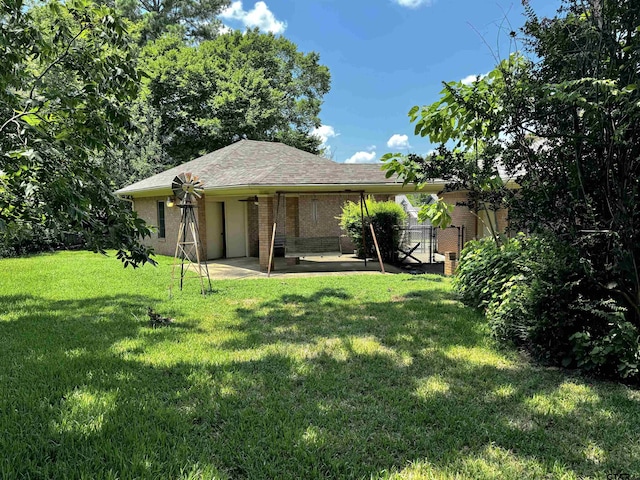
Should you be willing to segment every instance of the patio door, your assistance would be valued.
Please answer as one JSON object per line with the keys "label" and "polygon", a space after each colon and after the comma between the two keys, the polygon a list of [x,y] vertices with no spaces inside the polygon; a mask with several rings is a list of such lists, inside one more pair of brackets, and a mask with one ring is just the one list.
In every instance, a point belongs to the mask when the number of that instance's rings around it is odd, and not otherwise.
{"label": "patio door", "polygon": [[206,202],[206,219],[207,259],[219,259],[225,256],[224,202]]}

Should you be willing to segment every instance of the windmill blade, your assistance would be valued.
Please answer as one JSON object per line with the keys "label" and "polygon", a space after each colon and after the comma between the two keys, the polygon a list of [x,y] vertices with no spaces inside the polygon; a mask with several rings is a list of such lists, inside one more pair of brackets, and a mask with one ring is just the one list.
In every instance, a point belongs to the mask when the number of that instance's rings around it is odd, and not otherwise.
{"label": "windmill blade", "polygon": [[175,177],[171,186],[175,196],[185,203],[189,203],[193,202],[197,199],[201,198],[204,191],[204,184],[197,176],[190,172],[183,172]]}
{"label": "windmill blade", "polygon": [[183,200],[186,193],[183,188],[185,180],[184,174],[180,174],[173,179],[171,186],[172,190],[174,194],[178,199]]}

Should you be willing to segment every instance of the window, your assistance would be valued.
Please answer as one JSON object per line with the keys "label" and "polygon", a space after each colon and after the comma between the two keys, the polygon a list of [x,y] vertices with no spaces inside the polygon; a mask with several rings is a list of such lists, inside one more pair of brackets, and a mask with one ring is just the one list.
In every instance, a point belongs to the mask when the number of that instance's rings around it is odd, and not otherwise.
{"label": "window", "polygon": [[312,220],[314,223],[318,223],[318,201],[316,197],[314,196],[312,200]]}
{"label": "window", "polygon": [[165,202],[160,200],[157,204],[157,220],[158,234],[158,238],[165,238],[166,234],[165,229]]}

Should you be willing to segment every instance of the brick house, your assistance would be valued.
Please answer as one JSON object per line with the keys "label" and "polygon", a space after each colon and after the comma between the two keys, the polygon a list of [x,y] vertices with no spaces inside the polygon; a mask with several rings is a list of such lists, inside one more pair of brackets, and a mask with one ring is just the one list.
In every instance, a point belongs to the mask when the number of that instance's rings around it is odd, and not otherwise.
{"label": "brick house", "polygon": [[[156,227],[156,232],[146,242],[159,254],[172,256],[175,251],[180,220],[180,208],[168,206],[174,201],[171,183],[176,175],[187,171],[197,175],[204,184],[204,194],[198,202],[197,214],[202,255],[208,259],[243,257],[259,257],[261,269],[267,269],[274,218],[278,220],[276,238],[335,238],[343,251],[352,251],[353,247],[340,229],[338,217],[343,204],[348,200],[358,202],[361,194],[372,195],[378,200],[393,199],[396,194],[415,192],[413,185],[404,186],[395,177],[387,178],[378,164],[341,164],[280,143],[242,140],[233,144],[140,181],[117,191],[117,196],[131,198],[135,210],[147,223]],[[457,208],[453,217],[466,225],[466,240],[477,237],[477,218],[463,208]],[[446,231],[440,234],[440,251],[457,251],[457,237]],[[443,183],[436,181],[425,186],[421,191],[435,193],[443,189]]]}

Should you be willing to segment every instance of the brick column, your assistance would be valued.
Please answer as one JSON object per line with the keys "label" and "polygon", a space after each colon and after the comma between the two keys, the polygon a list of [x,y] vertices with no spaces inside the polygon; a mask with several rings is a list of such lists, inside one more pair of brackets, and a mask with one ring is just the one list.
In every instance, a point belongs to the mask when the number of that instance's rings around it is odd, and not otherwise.
{"label": "brick column", "polygon": [[[477,234],[477,217],[465,206],[455,206],[452,216],[451,226],[460,227],[464,226],[464,237],[462,240],[462,247],[469,240],[476,238]],[[438,250],[440,253],[445,252],[454,252],[459,254],[458,247],[458,228],[448,228],[444,230],[438,230]],[[465,202],[467,199],[467,192],[448,192],[441,195],[446,202],[454,205],[458,202]]]}
{"label": "brick column", "polygon": [[456,252],[446,252],[444,256],[445,256],[444,269],[444,276],[450,276],[454,275],[458,263],[457,256]]}
{"label": "brick column", "polygon": [[[299,237],[299,201],[298,197],[286,197],[286,230],[285,235],[288,237]],[[286,265],[295,265],[300,263],[300,258],[286,258]]]}
{"label": "brick column", "polygon": [[259,255],[260,269],[263,271],[267,271],[268,267],[272,233],[274,217],[274,200],[273,196],[259,196],[258,215],[259,245]]}

